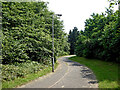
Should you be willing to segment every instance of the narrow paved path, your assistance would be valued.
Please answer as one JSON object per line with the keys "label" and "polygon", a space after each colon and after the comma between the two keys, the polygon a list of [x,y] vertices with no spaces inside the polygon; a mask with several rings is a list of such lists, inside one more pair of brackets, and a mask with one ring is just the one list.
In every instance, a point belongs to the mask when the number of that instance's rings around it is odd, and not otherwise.
{"label": "narrow paved path", "polygon": [[98,88],[98,86],[96,78],[92,71],[88,68],[83,65],[80,64],[76,62],[74,62],[68,59],[68,58],[72,56],[65,56],[58,59],[58,60],[60,64],[57,69],[54,73],[51,73],[45,76],[39,78],[25,85],[23,85],[17,88]]}

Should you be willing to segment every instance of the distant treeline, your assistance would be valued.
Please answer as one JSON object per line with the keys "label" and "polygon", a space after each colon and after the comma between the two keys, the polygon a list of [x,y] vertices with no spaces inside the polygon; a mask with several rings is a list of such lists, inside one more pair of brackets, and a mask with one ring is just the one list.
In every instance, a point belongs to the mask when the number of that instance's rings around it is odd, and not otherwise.
{"label": "distant treeline", "polygon": [[[69,33],[70,52],[72,54],[76,54],[78,56],[83,57],[81,56],[88,58],[96,58],[108,61],[113,61],[120,62],[120,23],[119,14],[117,13],[120,13],[119,10],[115,11],[115,13],[112,9],[108,9],[104,12],[106,13],[97,14],[93,13],[89,19],[86,19],[85,24],[85,29],[80,31],[79,34],[78,31],[75,26],[72,32],[71,30]],[[78,34],[76,34],[77,32]],[[76,38],[73,38],[74,37]]]}

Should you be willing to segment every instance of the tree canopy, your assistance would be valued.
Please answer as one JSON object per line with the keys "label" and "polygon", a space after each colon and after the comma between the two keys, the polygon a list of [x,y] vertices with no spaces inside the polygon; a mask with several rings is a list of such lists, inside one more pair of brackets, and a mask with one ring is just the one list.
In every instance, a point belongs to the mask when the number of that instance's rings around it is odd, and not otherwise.
{"label": "tree canopy", "polygon": [[78,38],[79,32],[77,27],[73,27],[75,28],[71,31],[70,29],[68,37],[68,41],[70,44],[70,52],[71,56],[73,54],[75,54],[75,50],[76,42]]}
{"label": "tree canopy", "polygon": [[[28,60],[35,61],[43,63],[49,63],[51,62],[52,50],[52,15],[55,13],[48,10],[47,3],[46,3],[42,1],[40,2],[2,2],[2,34],[3,32],[2,39],[2,63],[5,64],[12,64],[18,62],[24,62]],[[67,35],[68,34],[64,33],[63,27],[63,21],[61,21],[60,22],[59,17],[55,16],[54,19],[54,27],[55,33],[54,31],[55,40],[54,38],[55,45],[54,50],[55,48],[55,57],[57,56],[64,55],[69,53],[69,45],[67,41]]]}
{"label": "tree canopy", "polygon": [[120,60],[120,29],[119,17],[118,16],[119,10],[115,11],[115,12],[110,8],[111,9],[107,9],[105,13],[100,13],[102,14],[95,13],[97,14],[93,13],[91,16],[91,18],[87,19],[86,19],[85,23],[85,27],[84,31],[80,31],[79,40],[78,38],[76,46],[75,51],[77,56],[83,56],[89,58],[96,58],[108,61],[113,61],[120,62],[119,60]]}

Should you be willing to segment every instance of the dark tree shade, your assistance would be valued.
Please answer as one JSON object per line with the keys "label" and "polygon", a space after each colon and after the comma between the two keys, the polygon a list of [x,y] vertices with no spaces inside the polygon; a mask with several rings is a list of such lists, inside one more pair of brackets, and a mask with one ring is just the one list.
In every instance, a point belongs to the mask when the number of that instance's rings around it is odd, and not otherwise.
{"label": "dark tree shade", "polygon": [[73,54],[75,54],[75,50],[76,42],[78,38],[79,32],[77,27],[73,27],[75,28],[71,31],[70,29],[68,37],[68,41],[70,44],[70,52],[71,56]]}

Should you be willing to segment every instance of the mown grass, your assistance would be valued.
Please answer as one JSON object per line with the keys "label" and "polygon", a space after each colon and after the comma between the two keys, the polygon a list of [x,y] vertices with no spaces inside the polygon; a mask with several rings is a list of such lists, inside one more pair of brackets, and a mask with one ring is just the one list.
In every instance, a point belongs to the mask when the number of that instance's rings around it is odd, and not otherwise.
{"label": "mown grass", "polygon": [[95,74],[98,81],[99,88],[112,88],[117,89],[115,88],[120,88],[119,86],[120,84],[118,84],[118,64],[116,63],[111,62],[107,62],[95,59],[89,59],[81,57],[74,56],[74,57],[69,58],[69,59],[74,61],[79,62],[79,63],[84,65],[91,69],[94,73]]}
{"label": "mown grass", "polygon": [[[50,66],[47,67],[43,69],[43,70],[36,73],[26,75],[24,78],[18,78],[12,81],[7,81],[2,83],[2,88],[14,88],[27,83],[38,78],[51,72],[52,71],[52,67]],[[55,69],[56,69],[58,65],[58,61],[56,64],[55,62]]]}

